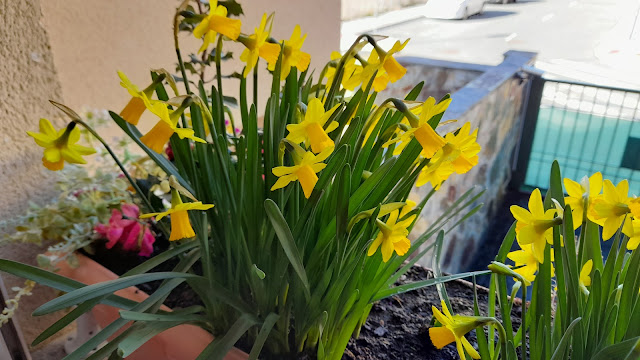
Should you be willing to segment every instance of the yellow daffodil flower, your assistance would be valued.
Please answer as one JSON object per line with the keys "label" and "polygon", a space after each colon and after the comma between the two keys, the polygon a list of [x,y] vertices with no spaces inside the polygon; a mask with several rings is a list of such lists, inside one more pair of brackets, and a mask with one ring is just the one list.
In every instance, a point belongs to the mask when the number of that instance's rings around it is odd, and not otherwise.
{"label": "yellow daffodil flower", "polygon": [[[629,185],[627,180],[621,180],[615,188],[610,180],[604,180],[603,190],[603,194],[599,195],[592,201],[588,211],[588,219],[603,227],[603,231],[602,236],[605,241],[610,239],[620,227],[627,214],[630,212],[629,205],[629,198],[627,197]],[[629,224],[630,226],[630,222],[625,222]]]}
{"label": "yellow daffodil flower", "polygon": [[432,310],[434,316],[442,326],[429,328],[429,335],[432,342],[436,348],[441,349],[445,346],[455,341],[457,350],[461,360],[466,360],[465,350],[473,359],[481,359],[478,353],[464,336],[477,327],[485,324],[486,322],[477,317],[457,315],[452,316],[444,301],[442,301],[442,313],[433,305]]}
{"label": "yellow daffodil flower", "polygon": [[[331,85],[336,74],[336,67],[332,66],[327,66],[324,76],[327,80],[327,87],[331,86]],[[333,51],[330,56],[330,60],[337,63],[339,59],[341,59],[342,55],[338,52],[337,51]],[[355,63],[355,59],[352,58],[349,60],[353,60]]]}
{"label": "yellow daffodil flower", "polygon": [[[301,51],[301,48],[305,40],[307,35],[302,36],[300,26],[296,25],[290,38],[290,40],[285,40],[283,50],[281,66],[281,81],[285,80],[289,74],[292,67],[296,67],[301,72],[305,71],[309,67],[310,61],[310,54]],[[268,63],[268,68],[270,71],[274,71],[277,63],[277,56],[274,61]]]}
{"label": "yellow daffodil flower", "polygon": [[445,144],[434,154],[429,163],[420,173],[416,185],[419,187],[430,182],[436,191],[444,181],[453,173],[462,174],[467,172],[479,162],[478,154],[481,149],[480,145],[476,142],[477,136],[477,129],[471,132],[470,123],[465,123],[457,133],[447,133],[444,138]]}
{"label": "yellow daffodil flower", "polygon": [[327,134],[336,129],[339,125],[337,121],[333,121],[327,125],[327,123],[334,112],[339,107],[338,103],[332,108],[325,112],[322,102],[318,98],[314,98],[309,101],[304,119],[300,124],[290,124],[286,126],[289,133],[286,138],[297,144],[304,142],[310,145],[312,151],[317,154],[321,152],[326,148],[334,146],[334,142]]}
{"label": "yellow daffodil flower", "polygon": [[553,244],[553,226],[561,224],[561,219],[554,217],[556,210],[554,209],[544,210],[541,194],[539,189],[535,189],[531,195],[528,204],[529,210],[513,204],[510,209],[514,217],[517,221],[516,226],[516,236],[519,244],[522,246],[531,244],[531,249],[536,260],[540,263],[544,263],[544,254],[546,243]]}
{"label": "yellow daffodil flower", "polygon": [[596,197],[602,191],[602,183],[603,181],[601,172],[597,172],[587,179],[586,175],[579,183],[567,178],[564,179],[564,184],[568,195],[565,199],[565,204],[571,206],[574,230],[581,226],[584,218],[585,203]]}
{"label": "yellow daffodil flower", "polygon": [[506,257],[513,261],[514,261],[516,268],[512,270],[522,276],[525,281],[525,285],[530,285],[534,281],[539,267],[539,263],[533,253],[532,246],[530,245],[523,245],[520,250],[513,251],[508,253]]}
{"label": "yellow daffodil flower", "polygon": [[343,70],[342,86],[346,89],[350,91],[354,91],[357,87],[362,85],[365,80],[365,76],[366,74],[362,65],[358,65],[355,58],[351,57],[346,61],[344,65]]}
{"label": "yellow daffodil flower", "polygon": [[188,105],[182,106],[174,111],[170,111],[165,103],[158,101],[151,101],[145,96],[142,97],[147,109],[160,118],[160,121],[146,134],[140,138],[142,142],[154,151],[158,153],[162,153],[165,145],[175,132],[181,139],[187,138],[197,142],[206,143],[206,141],[194,135],[194,130],[183,128],[177,128],[178,119]]}
{"label": "yellow daffodil flower", "polygon": [[625,222],[625,226],[623,226],[623,233],[629,237],[627,244],[627,249],[631,251],[636,249],[640,243],[640,219],[632,219],[628,218]]}
{"label": "yellow daffodil flower", "polygon": [[640,219],[640,198],[636,197],[635,198],[629,200],[629,208],[632,214],[636,219]]}
{"label": "yellow daffodil flower", "polygon": [[121,80],[120,85],[127,90],[132,97],[130,100],[120,113],[120,116],[125,120],[133,125],[137,125],[141,116],[146,109],[143,99],[143,95],[150,99],[157,85],[166,77],[162,74],[155,79],[148,87],[141,91],[139,90],[137,86],[132,83],[125,74],[120,71],[117,72]]}
{"label": "yellow daffodil flower", "polygon": [[400,141],[407,144],[409,143],[412,137],[416,138],[423,148],[422,156],[429,158],[433,157],[436,152],[443,147],[446,143],[445,139],[434,130],[428,122],[432,117],[444,112],[451,102],[450,98],[442,101],[436,104],[435,98],[429,97],[423,104],[420,112],[420,116],[415,119],[409,119],[412,128],[406,131],[399,136],[386,142],[382,147],[386,147],[392,144]]}
{"label": "yellow daffodil flower", "polygon": [[333,147],[328,147],[317,155],[315,155],[311,152],[305,152],[297,164],[293,166],[280,166],[272,169],[273,174],[279,177],[275,184],[272,186],[271,191],[278,189],[283,188],[293,181],[298,180],[303,190],[305,197],[309,198],[318,180],[317,173],[324,169],[327,165],[321,162],[326,160],[333,151]]}
{"label": "yellow daffodil flower", "polygon": [[581,272],[580,270],[579,283],[580,287],[583,288],[583,291],[586,291],[586,287],[590,286],[591,284],[591,279],[590,275],[593,267],[593,261],[594,260],[590,259],[582,266]]}
{"label": "yellow daffodil flower", "polygon": [[400,256],[406,254],[410,247],[410,241],[407,237],[409,233],[408,227],[412,224],[417,215],[413,215],[405,219],[397,222],[409,213],[415,204],[414,202],[407,202],[407,205],[400,210],[395,210],[390,213],[386,223],[376,219],[377,225],[380,231],[370,246],[367,253],[368,256],[373,256],[380,246],[383,260],[386,264],[391,257],[394,251]]}
{"label": "yellow daffodil flower", "polygon": [[259,27],[255,29],[255,33],[247,37],[247,36],[242,35],[238,37],[238,41],[242,43],[246,48],[240,55],[240,60],[247,64],[242,76],[246,77],[256,65],[259,57],[261,57],[266,60],[269,64],[277,62],[280,54],[280,45],[267,42],[271,30],[267,30],[267,23],[269,23],[269,27],[271,27],[270,16],[269,17],[264,13]]}
{"label": "yellow daffodil flower", "polygon": [[[481,146],[477,142],[477,136],[478,130],[477,128],[471,133],[471,125],[468,121],[462,127],[457,134],[449,133],[445,135],[445,141],[447,145],[440,149],[439,152],[442,152],[442,157],[450,156],[454,157],[451,161],[457,174],[462,174],[466,173],[478,163],[479,159],[478,154],[481,150]],[[448,150],[449,145],[454,149],[452,150]],[[451,154],[447,154],[447,151],[451,151]],[[434,158],[439,155],[437,152]]]}
{"label": "yellow daffodil flower", "polygon": [[207,210],[215,206],[211,204],[203,204],[199,202],[183,203],[177,190],[172,190],[172,208],[164,212],[144,214],[140,216],[141,219],[148,218],[155,216],[158,221],[166,216],[171,215],[171,231],[169,240],[172,241],[194,237],[195,233],[191,225],[187,211],[194,210]]}
{"label": "yellow daffodil flower", "polygon": [[49,120],[42,118],[39,123],[39,133],[28,131],[27,134],[32,137],[38,145],[44,148],[44,155],[42,159],[43,165],[48,169],[53,171],[62,170],[65,162],[76,164],[87,164],[82,156],[96,153],[95,149],[76,144],[80,139],[80,130],[76,128],[76,122],[69,123],[67,127],[56,131]]}
{"label": "yellow daffodil flower", "polygon": [[445,181],[456,171],[451,161],[444,161],[445,157],[440,156],[438,160],[428,164],[423,168],[418,176],[416,183],[416,187],[420,187],[430,182],[432,186],[435,190],[438,190],[444,181]]}
{"label": "yellow daffodil flower", "polygon": [[407,70],[394,59],[393,55],[402,50],[407,44],[409,40],[408,39],[403,43],[397,40],[389,51],[385,51],[376,46],[370,55],[367,61],[368,65],[366,70],[365,81],[377,70],[376,76],[373,83],[374,90],[377,92],[383,91],[387,86],[389,82],[395,82],[404,76]]}
{"label": "yellow daffodil flower", "polygon": [[239,37],[241,30],[241,20],[235,19],[231,19],[227,17],[227,8],[221,5],[217,5],[218,0],[212,0],[210,3],[210,12],[193,31],[194,36],[199,39],[204,37],[202,46],[198,50],[199,53],[207,49],[209,45],[215,41],[215,36],[219,33],[235,41]]}

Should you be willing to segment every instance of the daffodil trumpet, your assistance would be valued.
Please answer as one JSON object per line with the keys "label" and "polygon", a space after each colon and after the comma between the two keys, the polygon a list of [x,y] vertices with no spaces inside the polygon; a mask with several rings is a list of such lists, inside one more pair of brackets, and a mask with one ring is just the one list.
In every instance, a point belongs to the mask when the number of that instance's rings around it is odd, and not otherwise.
{"label": "daffodil trumpet", "polygon": [[506,334],[504,328],[494,317],[467,316],[459,315],[452,315],[444,300],[441,301],[442,312],[432,305],[433,315],[439,326],[433,326],[429,328],[429,336],[433,344],[436,348],[440,349],[449,344],[455,342],[458,354],[461,360],[467,360],[465,353],[474,359],[480,359],[480,355],[473,347],[465,337],[465,335],[476,328],[488,325],[493,325],[498,327],[501,344],[503,358],[507,360],[506,353]]}
{"label": "daffodil trumpet", "polygon": [[[284,40],[282,44],[282,54],[280,66],[281,71],[280,80],[283,81],[288,77],[292,67],[296,67],[298,71],[303,72],[308,69],[310,62],[310,56],[308,53],[301,51],[302,46],[308,34],[301,35],[303,34],[299,25],[296,25],[289,40]],[[275,71],[277,60],[268,63],[268,69],[271,71]]]}
{"label": "daffodil trumpet", "polygon": [[610,180],[604,180],[603,185],[603,190],[602,194],[596,196],[592,201],[588,211],[588,219],[603,227],[602,236],[604,240],[610,240],[613,236],[624,223],[626,227],[623,231],[628,229],[632,222],[625,222],[627,216],[631,211],[629,206],[630,200],[628,196],[629,186],[628,180],[622,180],[615,187]]}
{"label": "daffodil trumpet", "polygon": [[180,195],[178,191],[172,188],[171,209],[162,212],[151,213],[140,215],[140,219],[156,217],[157,222],[166,216],[171,215],[171,231],[169,239],[170,241],[174,241],[187,238],[191,238],[196,235],[189,219],[188,211],[195,210],[205,211],[215,206],[211,204],[203,204],[200,202],[183,203]]}
{"label": "daffodil trumpet", "polygon": [[222,5],[218,5],[218,0],[209,1],[210,10],[209,14],[203,18],[199,24],[193,29],[193,35],[198,39],[203,38],[203,45],[199,48],[198,53],[205,51],[218,34],[226,36],[232,40],[236,40],[239,36],[241,31],[241,20],[228,18],[228,11],[226,7]]}
{"label": "daffodil trumpet", "polygon": [[367,254],[368,256],[372,256],[376,253],[378,248],[380,248],[383,262],[388,262],[394,252],[401,256],[405,255],[408,251],[411,245],[409,238],[408,240],[409,229],[417,216],[415,213],[409,216],[416,204],[407,200],[407,204],[400,210],[395,210],[390,213],[386,223],[376,217],[376,226],[378,227],[379,233],[370,245]]}
{"label": "daffodil trumpet", "polygon": [[241,34],[237,37],[237,41],[246,47],[240,56],[240,60],[246,63],[243,75],[246,78],[256,65],[260,57],[266,60],[268,64],[277,62],[280,55],[281,45],[272,43],[268,41],[271,30],[273,19],[273,15],[269,15],[263,14],[260,25],[256,27],[254,33],[250,35]]}
{"label": "daffodil trumpet", "polygon": [[337,104],[325,112],[322,102],[318,98],[314,98],[309,101],[303,121],[297,124],[290,124],[286,126],[288,133],[286,139],[298,144],[303,142],[309,145],[312,151],[316,154],[322,152],[325,148],[334,147],[334,141],[327,135],[338,127],[338,122],[332,119],[335,112],[341,105]]}
{"label": "daffodil trumpet", "polygon": [[125,120],[133,125],[137,125],[141,116],[146,109],[143,97],[151,98],[157,86],[163,82],[167,74],[161,73],[153,80],[151,84],[141,91],[128,79],[124,73],[118,71],[118,74],[121,80],[121,86],[128,90],[132,97],[120,113],[120,116]]}
{"label": "daffodil trumpet", "polygon": [[294,166],[279,166],[272,169],[272,173],[279,178],[271,188],[271,191],[283,188],[293,181],[299,181],[304,193],[305,198],[309,198],[313,191],[318,180],[317,173],[323,170],[327,166],[323,162],[330,156],[333,151],[334,147],[327,147],[317,155],[310,151],[306,151],[302,150],[302,154],[298,151],[294,152]]}
{"label": "daffodil trumpet", "polygon": [[168,108],[166,103],[160,102],[150,102],[145,96],[145,106],[160,119],[152,129],[139,139],[139,140],[156,153],[161,153],[165,145],[174,133],[178,135],[181,139],[189,139],[196,142],[206,143],[206,141],[194,135],[194,130],[189,128],[177,126],[178,120],[186,109],[190,106],[193,101],[192,96],[186,96],[179,107],[171,112]]}

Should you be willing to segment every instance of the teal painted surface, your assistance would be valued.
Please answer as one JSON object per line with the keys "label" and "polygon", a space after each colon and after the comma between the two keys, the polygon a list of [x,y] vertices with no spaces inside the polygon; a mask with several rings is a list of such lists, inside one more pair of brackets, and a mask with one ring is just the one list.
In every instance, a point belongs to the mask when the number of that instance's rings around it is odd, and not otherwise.
{"label": "teal painted surface", "polygon": [[535,133],[528,136],[534,136],[533,145],[524,185],[535,187],[544,188],[548,187],[550,167],[553,160],[559,160],[563,176],[579,181],[583,176],[592,174],[597,171],[601,171],[605,179],[609,179],[615,183],[623,179],[628,179],[630,183],[630,194],[640,195],[640,171],[620,167],[628,138],[633,137],[640,138],[640,119],[621,119],[550,107],[541,107],[538,117]]}

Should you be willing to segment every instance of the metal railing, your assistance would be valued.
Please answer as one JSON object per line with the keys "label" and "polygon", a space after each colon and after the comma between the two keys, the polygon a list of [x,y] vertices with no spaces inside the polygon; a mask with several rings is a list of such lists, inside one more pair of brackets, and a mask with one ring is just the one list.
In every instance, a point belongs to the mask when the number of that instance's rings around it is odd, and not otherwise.
{"label": "metal railing", "polygon": [[533,74],[522,131],[520,145],[514,177],[514,185],[521,188],[547,188],[549,180],[550,166],[553,160],[557,160],[562,168],[562,176],[578,181],[584,176],[599,171],[603,173],[604,178],[609,179],[615,184],[623,179],[628,179],[630,183],[630,194],[640,195],[640,91],[578,82],[547,79],[537,74]]}

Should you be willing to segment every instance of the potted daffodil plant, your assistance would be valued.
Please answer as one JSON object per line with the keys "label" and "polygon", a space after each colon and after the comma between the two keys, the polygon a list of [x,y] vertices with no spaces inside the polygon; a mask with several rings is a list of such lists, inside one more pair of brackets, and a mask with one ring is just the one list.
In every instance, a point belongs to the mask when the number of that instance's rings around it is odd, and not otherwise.
{"label": "potted daffodil plant", "polygon": [[[312,356],[321,359],[340,359],[350,339],[359,333],[375,301],[424,287],[484,273],[488,271],[450,275],[402,285],[394,285],[433,245],[432,239],[459,223],[459,219],[478,210],[481,191],[474,188],[465,193],[421,234],[408,235],[430,198],[450,176],[462,176],[478,163],[477,131],[468,124],[456,124],[453,131],[445,132],[439,126],[452,98],[416,100],[423,84],[418,84],[403,98],[378,99],[378,93],[407,73],[394,56],[407,42],[398,42],[384,50],[376,36],[360,35],[349,49],[316,72],[309,70],[310,55],[303,50],[306,37],[297,25],[288,40],[270,36],[276,14],[265,14],[257,25],[241,22],[242,7],[234,1],[196,3],[184,0],[174,15],[174,39],[179,75],[161,69],[151,70],[148,82],[134,85],[123,72],[117,72],[123,89],[132,97],[120,112],[109,112],[113,121],[167,177],[161,184],[167,195],[152,191],[120,160],[115,151],[96,130],[69,107],[52,101],[70,122],[58,130],[46,119],[40,120],[40,130],[27,133],[44,149],[42,165],[55,172],[69,164],[84,164],[95,149],[79,144],[81,128],[103,145],[138,198],[136,211],[123,211],[100,229],[108,236],[150,219],[155,233],[169,239],[171,247],[115,279],[88,285],[45,270],[1,259],[0,269],[66,292],[35,310],[36,316],[76,307],[39,337],[41,342],[96,306],[116,307],[118,316],[65,359],[94,359],[127,357],[155,335],[180,325],[196,325],[214,336],[197,358],[220,359],[236,344],[242,345],[250,359]],[[202,303],[172,312],[161,306],[170,292],[184,284],[197,295]],[[245,68],[229,78],[222,70],[230,41],[244,47],[239,57]],[[198,57],[183,60],[178,32],[186,30],[202,41]],[[162,282],[151,297],[131,300],[120,296],[123,289],[157,280]],[[239,92],[231,95],[223,87],[223,76],[239,83]],[[432,189],[423,198],[409,199],[414,186],[428,186]],[[146,134],[137,128],[144,112],[154,119]],[[158,265],[174,260],[173,271],[150,272]],[[214,70],[216,77],[207,83],[197,68]],[[258,72],[269,72],[271,83],[258,85]],[[267,91],[269,99],[259,107],[258,92]],[[148,237],[146,230],[138,232],[141,246]],[[237,110],[231,111],[232,98],[236,98]]]}

